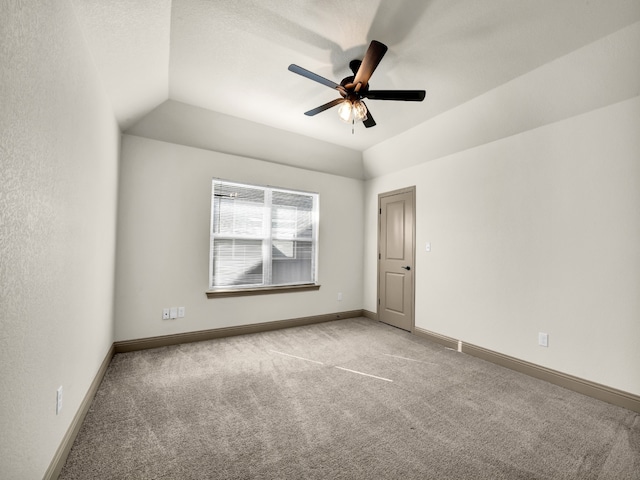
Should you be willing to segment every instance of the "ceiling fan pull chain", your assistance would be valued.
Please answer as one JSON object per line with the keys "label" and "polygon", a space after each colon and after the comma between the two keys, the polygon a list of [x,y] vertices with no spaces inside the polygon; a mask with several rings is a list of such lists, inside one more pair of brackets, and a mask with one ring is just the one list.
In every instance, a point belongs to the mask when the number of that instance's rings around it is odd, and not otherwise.
{"label": "ceiling fan pull chain", "polygon": [[355,118],[352,118],[352,135],[356,134],[355,133],[355,129],[354,131],[355,125]]}

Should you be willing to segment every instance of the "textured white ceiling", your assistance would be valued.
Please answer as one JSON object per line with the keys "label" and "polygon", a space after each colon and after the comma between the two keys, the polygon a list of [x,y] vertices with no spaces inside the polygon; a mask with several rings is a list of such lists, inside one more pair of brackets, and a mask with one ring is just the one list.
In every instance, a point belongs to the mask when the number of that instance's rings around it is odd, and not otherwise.
{"label": "textured white ceiling", "polygon": [[[538,67],[640,20],[640,0],[220,0],[72,0],[89,46],[113,102],[115,112],[123,131],[164,100],[171,99],[359,150],[363,150],[457,106]],[[372,89],[425,89],[428,95],[423,103],[368,100],[368,104],[378,125],[369,129],[357,124],[354,136],[349,125],[339,122],[335,108],[309,118],[302,113],[338,97],[333,90],[287,71],[291,62],[337,82],[349,74],[348,62],[355,58],[361,58],[372,38],[384,43],[390,48],[370,80]]]}
{"label": "textured white ceiling", "polygon": [[169,47],[171,16],[171,0],[71,0],[75,11],[105,87],[111,99],[116,117],[122,129],[126,129],[167,99],[169,83]]}

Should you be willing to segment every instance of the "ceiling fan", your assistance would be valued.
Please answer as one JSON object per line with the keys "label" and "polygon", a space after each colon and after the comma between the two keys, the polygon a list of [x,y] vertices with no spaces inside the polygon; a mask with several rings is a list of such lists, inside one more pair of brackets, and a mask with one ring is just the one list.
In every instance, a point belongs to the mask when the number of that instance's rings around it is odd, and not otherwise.
{"label": "ceiling fan", "polygon": [[363,60],[352,60],[349,65],[354,75],[345,78],[338,84],[294,64],[289,65],[288,70],[327,86],[338,91],[341,97],[304,113],[308,116],[313,116],[335,106],[340,105],[338,112],[339,117],[344,121],[353,125],[356,121],[362,121],[365,127],[372,127],[377,124],[363,101],[364,98],[375,100],[423,101],[425,97],[425,90],[369,90],[369,79],[389,48],[380,42],[373,40],[370,44]]}

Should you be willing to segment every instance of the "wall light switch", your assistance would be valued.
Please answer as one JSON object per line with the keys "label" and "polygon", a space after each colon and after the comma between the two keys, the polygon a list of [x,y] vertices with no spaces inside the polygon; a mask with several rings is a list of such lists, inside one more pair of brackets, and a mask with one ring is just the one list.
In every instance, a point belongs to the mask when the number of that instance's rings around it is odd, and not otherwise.
{"label": "wall light switch", "polygon": [[162,315],[162,319],[165,320],[169,319],[170,317],[170,309],[168,308],[163,308]]}
{"label": "wall light switch", "polygon": [[342,301],[343,300],[343,296],[342,292],[339,292],[337,295],[337,299],[338,301]]}
{"label": "wall light switch", "polygon": [[185,307],[178,307],[178,318],[181,318],[185,317]]}
{"label": "wall light switch", "polygon": [[174,319],[178,317],[178,311],[177,307],[171,307],[170,312],[170,319]]}
{"label": "wall light switch", "polygon": [[426,253],[427,252],[431,252],[431,243],[429,242],[427,242],[425,246]]}

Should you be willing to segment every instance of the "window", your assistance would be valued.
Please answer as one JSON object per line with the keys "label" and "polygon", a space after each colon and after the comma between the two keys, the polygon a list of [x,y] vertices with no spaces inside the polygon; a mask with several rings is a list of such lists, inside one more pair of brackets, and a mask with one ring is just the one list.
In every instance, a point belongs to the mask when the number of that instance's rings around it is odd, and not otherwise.
{"label": "window", "polygon": [[267,187],[248,185],[213,179],[212,186],[210,269],[210,289],[242,289],[294,285],[315,284],[318,222],[318,194]]}

